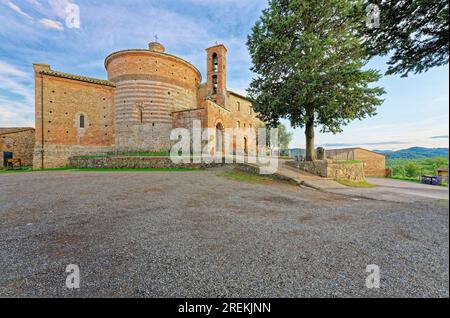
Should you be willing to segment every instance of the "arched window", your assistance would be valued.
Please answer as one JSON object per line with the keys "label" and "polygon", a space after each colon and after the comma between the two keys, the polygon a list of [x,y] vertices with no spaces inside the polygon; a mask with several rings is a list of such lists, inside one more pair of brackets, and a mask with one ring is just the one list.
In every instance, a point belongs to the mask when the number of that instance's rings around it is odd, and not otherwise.
{"label": "arched window", "polygon": [[85,117],[83,114],[79,116],[79,128],[85,128]]}
{"label": "arched window", "polygon": [[245,136],[244,138],[244,152],[247,156],[248,152],[248,140]]}
{"label": "arched window", "polygon": [[237,110],[239,113],[241,109],[241,105],[239,101],[237,103]]}
{"label": "arched window", "polygon": [[136,118],[138,122],[138,123],[143,124],[144,116],[144,108],[142,104],[138,104],[137,106],[136,104]]}
{"label": "arched window", "polygon": [[218,72],[218,57],[217,53],[214,53],[212,57],[213,67],[213,72]]}
{"label": "arched window", "polygon": [[223,134],[224,132],[224,128],[222,124],[220,123],[219,122],[216,126],[216,146],[215,151],[216,155],[219,155],[224,152],[224,138]]}
{"label": "arched window", "polygon": [[139,121],[142,125],[143,121],[143,112],[142,108],[139,108],[138,111]]}
{"label": "arched window", "polygon": [[213,75],[212,79],[213,83],[213,93],[214,95],[217,94],[218,90],[218,80],[217,75]]}

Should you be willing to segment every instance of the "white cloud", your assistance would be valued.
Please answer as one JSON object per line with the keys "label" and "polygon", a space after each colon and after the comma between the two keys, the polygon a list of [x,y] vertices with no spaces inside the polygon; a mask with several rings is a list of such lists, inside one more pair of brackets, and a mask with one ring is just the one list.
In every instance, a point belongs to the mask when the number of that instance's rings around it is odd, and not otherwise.
{"label": "white cloud", "polygon": [[52,9],[52,10],[56,16],[64,20],[65,19],[67,15],[66,10],[67,6],[73,3],[75,3],[71,0],[49,0],[49,3]]}
{"label": "white cloud", "polygon": [[31,20],[34,19],[31,16],[26,13],[17,5],[10,1],[8,1],[7,4],[11,9],[23,16]]}
{"label": "white cloud", "polygon": [[5,92],[12,93],[23,97],[28,98],[33,94],[30,92],[29,85],[32,81],[32,76],[18,68],[6,62],[0,60],[0,82],[1,84],[0,89],[0,93]]}
{"label": "white cloud", "polygon": [[34,127],[34,111],[30,110],[18,111],[16,107],[18,105],[14,103],[4,104],[0,102],[0,127]]}
{"label": "white cloud", "polygon": [[0,75],[16,77],[24,78],[28,75],[25,72],[5,62],[1,61],[0,62]]}
{"label": "white cloud", "polygon": [[35,0],[28,0],[26,1],[36,7],[42,7],[42,5],[39,1]]}
{"label": "white cloud", "polygon": [[0,60],[0,126],[34,126],[34,96],[32,80],[32,76],[23,71],[15,66]]}
{"label": "white cloud", "polygon": [[39,19],[39,23],[45,27],[51,29],[60,30],[60,31],[64,30],[64,26],[58,21],[53,20],[45,18],[40,20]]}
{"label": "white cloud", "polygon": [[30,85],[26,85],[21,81],[17,79],[10,77],[0,75],[0,84],[1,82],[0,95],[3,91],[12,94],[18,95],[28,100],[32,100],[32,91],[29,86]]}
{"label": "white cloud", "polygon": [[[238,8],[245,7],[255,7],[256,5],[260,6],[267,5],[267,1],[265,0],[253,0],[249,1],[237,0],[215,0],[214,2],[214,6],[229,7],[233,8],[240,7]],[[188,0],[186,1],[196,5],[208,6],[209,7],[212,5],[211,0]]]}

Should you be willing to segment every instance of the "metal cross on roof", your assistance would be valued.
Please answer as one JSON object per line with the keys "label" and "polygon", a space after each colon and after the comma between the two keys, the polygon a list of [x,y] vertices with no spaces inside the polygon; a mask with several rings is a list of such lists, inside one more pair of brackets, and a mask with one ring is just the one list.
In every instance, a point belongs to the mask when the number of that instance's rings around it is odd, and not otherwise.
{"label": "metal cross on roof", "polygon": [[155,34],[155,42],[158,42],[158,36],[159,35]]}

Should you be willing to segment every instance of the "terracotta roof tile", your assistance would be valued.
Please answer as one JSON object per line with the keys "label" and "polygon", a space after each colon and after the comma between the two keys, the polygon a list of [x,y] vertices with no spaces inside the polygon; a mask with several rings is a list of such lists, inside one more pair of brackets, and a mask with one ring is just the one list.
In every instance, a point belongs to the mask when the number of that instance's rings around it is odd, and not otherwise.
{"label": "terracotta roof tile", "polygon": [[0,135],[4,134],[8,134],[20,132],[30,130],[34,130],[34,128],[28,127],[13,127],[1,128],[0,126]]}
{"label": "terracotta roof tile", "polygon": [[113,82],[105,80],[96,79],[96,78],[87,77],[79,75],[71,74],[58,71],[50,70],[43,70],[45,71],[41,71],[41,74],[58,77],[75,80],[92,83],[96,84],[109,86],[113,87],[117,86]]}

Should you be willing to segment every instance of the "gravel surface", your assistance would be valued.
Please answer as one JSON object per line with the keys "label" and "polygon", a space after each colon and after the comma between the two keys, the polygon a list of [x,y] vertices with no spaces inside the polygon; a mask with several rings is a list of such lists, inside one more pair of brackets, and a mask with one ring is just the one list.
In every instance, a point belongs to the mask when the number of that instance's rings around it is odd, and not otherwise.
{"label": "gravel surface", "polygon": [[[193,172],[44,172],[0,175],[0,297],[89,297],[412,297],[449,297],[449,214],[448,201],[427,199],[413,204],[359,199],[340,195],[328,194],[275,181],[263,184],[252,184],[226,179],[216,170]],[[70,290],[65,287],[66,276],[65,269],[68,264],[78,264],[81,274],[81,289]],[[365,288],[368,264],[377,264],[381,271],[381,289]]]}

